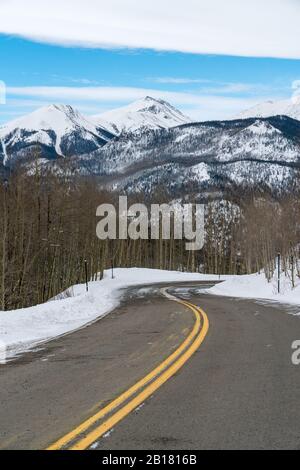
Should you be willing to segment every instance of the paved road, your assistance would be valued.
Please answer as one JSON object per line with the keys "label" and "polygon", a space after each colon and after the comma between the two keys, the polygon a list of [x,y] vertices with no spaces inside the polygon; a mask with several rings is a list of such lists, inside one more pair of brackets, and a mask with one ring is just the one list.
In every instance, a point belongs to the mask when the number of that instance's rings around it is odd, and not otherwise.
{"label": "paved road", "polygon": [[[300,368],[291,364],[291,343],[300,337],[300,318],[289,314],[289,308],[249,301],[209,296],[190,286],[168,291],[203,308],[209,319],[210,327],[204,342],[183,368],[136,410],[119,423],[109,434],[95,443],[92,448],[110,449],[300,449]],[[158,288],[147,289],[134,289],[129,292],[122,306],[112,314],[92,326],[46,345],[43,350],[27,354],[17,361],[5,366],[0,366],[0,449],[43,449],[73,429],[143,377],[177,349],[191,331],[195,322],[194,314],[189,308],[163,298]]]}

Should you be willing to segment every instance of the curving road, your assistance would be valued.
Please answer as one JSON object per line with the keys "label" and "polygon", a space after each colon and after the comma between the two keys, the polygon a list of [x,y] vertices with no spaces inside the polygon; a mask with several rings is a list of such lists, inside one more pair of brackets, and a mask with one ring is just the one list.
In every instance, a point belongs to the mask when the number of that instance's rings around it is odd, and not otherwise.
{"label": "curving road", "polygon": [[[161,285],[127,290],[122,306],[110,315],[87,328],[47,344],[43,349],[26,354],[18,360],[0,368],[0,449],[44,449],[59,443],[58,448],[131,449],[300,449],[300,366],[293,366],[291,360],[291,344],[300,337],[300,322],[291,307],[252,301],[208,296],[201,290],[208,286],[185,284],[168,288],[168,292],[184,302],[179,303],[164,297]],[[143,378],[152,375],[141,387],[122,397]],[[116,407],[101,415],[102,410],[109,408],[114,400],[119,400]],[[161,370],[156,375],[152,372],[162,364]]]}

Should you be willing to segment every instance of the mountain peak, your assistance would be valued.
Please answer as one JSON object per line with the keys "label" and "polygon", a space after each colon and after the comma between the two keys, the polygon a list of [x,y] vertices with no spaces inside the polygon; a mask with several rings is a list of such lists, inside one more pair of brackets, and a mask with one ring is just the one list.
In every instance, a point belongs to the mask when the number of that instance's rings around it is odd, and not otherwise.
{"label": "mountain peak", "polygon": [[164,100],[160,98],[155,98],[148,95],[149,96],[147,96],[132,103],[127,106],[131,106],[130,107],[135,105],[136,104],[144,104],[148,106],[154,105],[161,106],[159,107],[164,106],[169,108],[176,109],[171,104]]}
{"label": "mountain peak", "polygon": [[256,121],[245,129],[244,132],[251,132],[252,134],[261,135],[281,134],[280,130],[279,130],[273,126],[270,122],[257,119]]}
{"label": "mountain peak", "polygon": [[148,97],[147,95],[144,99],[144,101],[153,101],[157,102],[158,100],[148,95]]}
{"label": "mountain peak", "polygon": [[260,118],[264,118],[283,115],[287,116],[296,120],[300,120],[300,96],[294,96],[293,98],[284,100],[272,101],[267,101],[259,104],[243,112],[237,117],[240,119],[254,118],[256,117]]}
{"label": "mountain peak", "polygon": [[122,133],[123,132],[135,132],[145,128],[151,129],[168,128],[174,127],[191,122],[191,120],[170,104],[163,100],[154,98],[148,95],[124,107],[98,115],[93,117],[93,122],[106,126],[109,125],[114,132]]}
{"label": "mountain peak", "polygon": [[143,102],[156,104],[163,105],[171,107],[174,107],[171,104],[164,100],[160,98],[156,98],[149,96],[147,96],[141,100],[138,100]]}
{"label": "mountain peak", "polygon": [[80,113],[76,110],[71,105],[65,104],[51,104],[43,108],[39,108],[41,109],[37,111],[49,112],[53,113],[54,112],[59,112],[64,114],[68,116],[80,116]]}
{"label": "mountain peak", "polygon": [[[2,147],[6,149],[7,155],[14,152],[29,155],[32,148],[36,145],[44,147],[44,154],[47,155],[51,154],[53,159],[56,156],[69,156],[75,154],[87,153],[96,150],[106,143],[115,136],[106,129],[98,127],[83,116],[75,109],[71,105],[57,104],[51,104],[38,109],[27,115],[10,122],[0,129],[0,137],[2,141]],[[14,149],[25,147],[22,152]]]}
{"label": "mountain peak", "polygon": [[[61,131],[63,132],[67,129],[77,124],[86,124],[86,119],[76,110],[71,105],[55,104],[51,104],[37,109],[31,113],[25,116],[23,116],[5,125],[5,129],[12,129],[17,128],[31,130],[54,130],[58,132]],[[89,127],[93,126],[90,122]]]}
{"label": "mountain peak", "polygon": [[55,110],[62,111],[71,110],[73,109],[71,105],[63,104],[56,104],[54,103],[47,106],[48,111],[49,110]]}

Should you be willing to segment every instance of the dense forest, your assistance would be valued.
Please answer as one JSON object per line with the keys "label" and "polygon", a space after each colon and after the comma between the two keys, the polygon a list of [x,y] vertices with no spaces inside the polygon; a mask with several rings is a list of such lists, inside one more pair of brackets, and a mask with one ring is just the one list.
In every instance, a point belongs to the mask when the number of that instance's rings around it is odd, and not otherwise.
{"label": "dense forest", "polygon": [[[283,261],[282,267],[287,271],[288,265],[293,264],[295,275],[300,275],[297,264],[298,252],[300,209],[300,199],[296,194],[279,197],[263,191],[244,190],[242,194],[237,190],[219,199],[207,199],[205,222],[206,227],[205,246],[200,252],[189,252],[185,250],[185,241],[171,240],[99,240],[96,236],[96,208],[103,203],[117,204],[119,194],[101,190],[93,178],[74,178],[70,181],[67,177],[37,171],[34,176],[16,170],[11,177],[0,184],[0,310],[9,310],[45,302],[74,284],[84,282],[86,263],[88,268],[88,279],[100,280],[106,267],[142,267],[221,274],[239,274],[256,272],[264,268],[267,277],[271,278],[275,268],[276,255],[280,251]],[[148,203],[162,203],[170,201],[171,197],[163,188],[158,187]],[[131,203],[145,202],[143,193],[130,196]]]}

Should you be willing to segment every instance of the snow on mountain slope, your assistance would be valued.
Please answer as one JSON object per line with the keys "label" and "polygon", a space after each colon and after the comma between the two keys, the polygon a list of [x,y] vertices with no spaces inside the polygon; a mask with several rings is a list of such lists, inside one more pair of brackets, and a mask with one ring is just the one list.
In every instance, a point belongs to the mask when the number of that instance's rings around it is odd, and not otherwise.
{"label": "snow on mountain slope", "polygon": [[[182,194],[207,190],[218,191],[234,185],[244,185],[265,186],[273,188],[291,188],[300,168],[300,121],[283,115],[264,118],[259,117],[229,121],[214,121],[198,123],[192,123],[177,110],[164,101],[147,97],[126,107],[94,118],[93,123],[69,106],[58,106],[54,105],[38,110],[30,115],[8,124],[0,129],[0,171],[8,170],[14,162],[29,156],[42,159],[40,164],[50,169],[65,169],[65,164],[60,157],[67,157],[73,174],[99,176],[104,185],[132,192],[138,189],[142,191],[152,191],[158,185]],[[104,116],[110,121],[106,126]],[[294,106],[299,101],[295,99]]]}
{"label": "snow on mountain slope", "polygon": [[239,160],[249,159],[253,160],[278,161],[285,163],[290,162],[298,162],[300,155],[300,145],[287,137],[278,127],[274,127],[270,122],[257,119],[254,123],[243,128],[233,135],[230,133],[224,133],[220,140],[218,152],[218,159],[221,161]]}
{"label": "snow on mountain slope", "polygon": [[80,157],[77,163],[80,172],[85,172],[85,166],[88,174],[94,173],[99,175],[113,187],[131,192],[138,190],[151,193],[158,185],[183,194],[212,187],[217,190],[227,185],[242,185],[266,186],[274,188],[289,187],[300,166],[300,122],[283,116],[269,118],[193,123],[169,129],[151,130],[145,131],[141,134],[125,134],[92,154]]}
{"label": "snow on mountain slope", "polygon": [[101,162],[101,170],[102,174],[124,173],[130,167],[136,165],[139,172],[143,168],[171,161],[182,160],[195,164],[201,161],[218,162],[242,160],[260,160],[298,163],[300,158],[300,122],[286,117],[274,117],[276,118],[210,122],[204,123],[193,123],[169,129],[164,129],[154,132],[150,130],[142,134],[124,135],[117,140],[109,142],[106,146],[90,155],[91,159]]}
{"label": "snow on mountain slope", "polygon": [[300,121],[300,96],[296,96],[291,99],[276,101],[268,101],[257,105],[239,114],[236,118],[243,119],[254,117],[266,117],[284,115]]}
{"label": "snow on mountain slope", "polygon": [[184,124],[192,121],[189,118],[165,101],[152,98],[148,96],[127,106],[117,109],[92,117],[93,122],[99,125],[103,125],[112,131],[117,133],[128,132],[133,132],[144,129],[150,129],[169,128]]}
{"label": "snow on mountain slope", "polygon": [[42,157],[53,158],[60,156],[66,157],[76,154],[80,154],[96,150],[109,141],[114,135],[101,126],[96,126],[94,123],[90,122],[76,110],[68,105],[51,105],[39,109],[30,114],[13,121],[0,128],[0,136],[2,144],[2,151],[4,155],[4,164],[8,163],[10,159],[14,160],[19,156],[27,157],[33,149],[38,147]]}

